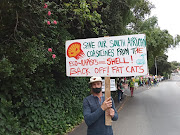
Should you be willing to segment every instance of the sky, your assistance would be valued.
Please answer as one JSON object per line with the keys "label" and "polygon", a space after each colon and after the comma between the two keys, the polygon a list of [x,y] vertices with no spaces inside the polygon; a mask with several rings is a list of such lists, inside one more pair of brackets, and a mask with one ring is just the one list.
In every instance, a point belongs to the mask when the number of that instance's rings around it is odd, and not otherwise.
{"label": "sky", "polygon": [[[168,30],[170,34],[174,37],[178,34],[180,35],[180,14],[179,16],[180,10],[180,0],[148,0],[151,2],[156,6],[154,7],[156,8],[152,9],[151,16],[156,16],[158,19],[158,24],[162,31],[163,30],[165,29]],[[180,46],[176,46],[178,47],[172,49],[170,48],[166,54],[168,55],[168,60],[169,62],[173,61],[177,61],[180,62]]]}

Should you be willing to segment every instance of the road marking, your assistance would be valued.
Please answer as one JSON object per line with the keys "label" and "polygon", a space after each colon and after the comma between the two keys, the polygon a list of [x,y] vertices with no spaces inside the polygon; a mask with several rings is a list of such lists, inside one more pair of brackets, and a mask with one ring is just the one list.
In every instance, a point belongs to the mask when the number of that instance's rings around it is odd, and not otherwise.
{"label": "road marking", "polygon": [[120,107],[117,112],[119,113],[123,108],[125,104],[129,99],[129,96],[126,96],[126,98],[122,105]]}

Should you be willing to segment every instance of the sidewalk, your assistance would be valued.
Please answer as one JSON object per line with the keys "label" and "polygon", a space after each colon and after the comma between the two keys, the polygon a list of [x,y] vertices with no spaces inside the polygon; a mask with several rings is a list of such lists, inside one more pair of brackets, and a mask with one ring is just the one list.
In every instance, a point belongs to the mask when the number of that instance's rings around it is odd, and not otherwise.
{"label": "sidewalk", "polygon": [[[74,130],[66,134],[67,135],[86,135],[87,133],[87,126],[84,121],[81,123],[81,124],[74,128]],[[118,104],[117,99],[114,99],[116,110],[120,110],[119,109],[121,106],[125,101],[126,97],[129,97],[130,95],[130,90],[128,89],[126,90],[125,91],[123,95],[124,97],[123,96],[123,101],[119,103]],[[146,90],[150,89],[150,87],[148,86],[140,86],[142,87],[138,87],[134,90],[134,94],[137,94]]]}

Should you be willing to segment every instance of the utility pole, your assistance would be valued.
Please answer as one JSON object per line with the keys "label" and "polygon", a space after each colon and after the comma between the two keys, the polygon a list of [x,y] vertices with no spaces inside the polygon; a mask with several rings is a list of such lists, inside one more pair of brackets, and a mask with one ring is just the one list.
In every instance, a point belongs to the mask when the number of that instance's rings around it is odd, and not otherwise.
{"label": "utility pole", "polygon": [[156,59],[157,55],[155,58],[155,62],[156,74],[157,76],[157,64]]}

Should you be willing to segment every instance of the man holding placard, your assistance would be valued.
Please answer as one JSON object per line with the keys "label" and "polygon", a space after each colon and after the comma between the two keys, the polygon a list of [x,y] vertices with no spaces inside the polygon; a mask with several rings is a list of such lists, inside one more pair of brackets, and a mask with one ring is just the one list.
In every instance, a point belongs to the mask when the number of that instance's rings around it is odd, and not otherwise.
{"label": "man holding placard", "polygon": [[110,96],[109,98],[105,100],[105,98],[102,93],[102,78],[100,77],[91,77],[90,80],[89,84],[90,82],[91,92],[92,94],[84,99],[83,104],[83,111],[84,119],[88,127],[87,134],[88,135],[113,135],[112,126],[106,126],[105,123],[105,111],[109,112],[106,114],[109,115],[110,115],[113,121],[116,121],[118,118],[118,116],[113,99]]}
{"label": "man holding placard", "polygon": [[110,77],[116,77],[141,76],[147,74],[147,63],[146,40],[146,36],[143,34],[137,34],[135,35],[128,35],[120,36],[104,37],[84,39],[70,40],[66,41],[66,75],[70,77],[77,77],[100,76],[105,77],[105,99],[102,95],[102,82],[101,78],[95,77],[90,79],[92,94],[84,99],[83,105],[84,113],[84,118],[88,127],[88,135],[113,135],[111,124],[112,120],[117,120],[118,116],[114,106],[114,103],[111,97],[111,93],[110,88],[111,88]]}

